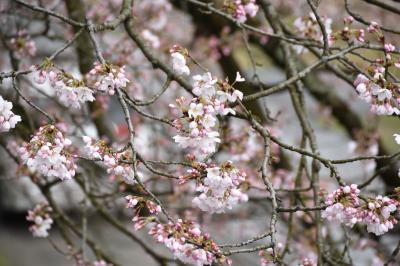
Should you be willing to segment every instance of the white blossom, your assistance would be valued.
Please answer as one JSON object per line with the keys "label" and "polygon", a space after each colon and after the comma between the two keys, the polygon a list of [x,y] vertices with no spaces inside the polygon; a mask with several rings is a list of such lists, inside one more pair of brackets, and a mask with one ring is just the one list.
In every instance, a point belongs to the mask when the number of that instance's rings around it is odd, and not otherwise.
{"label": "white blossom", "polygon": [[172,54],[171,52],[172,62],[172,66],[174,71],[178,73],[178,75],[190,75],[190,71],[187,65],[186,66],[186,61],[185,56],[178,52],[173,52]]}
{"label": "white blossom", "polygon": [[15,128],[16,124],[21,121],[21,117],[19,115],[15,115],[12,111],[13,104],[10,102],[4,99],[0,96],[0,132],[8,132],[10,129]]}

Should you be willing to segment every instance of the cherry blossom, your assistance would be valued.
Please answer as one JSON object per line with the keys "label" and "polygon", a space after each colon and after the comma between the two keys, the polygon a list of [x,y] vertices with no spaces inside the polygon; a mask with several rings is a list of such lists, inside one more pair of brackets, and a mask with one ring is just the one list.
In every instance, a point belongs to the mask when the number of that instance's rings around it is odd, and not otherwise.
{"label": "cherry blossom", "polygon": [[[217,120],[215,116],[216,111],[212,105],[199,103],[199,99],[195,98],[189,103],[183,98],[177,100],[178,105],[185,116],[174,121],[175,126],[178,130],[180,134],[173,137],[174,140],[183,148],[191,148],[197,150],[203,154],[208,154],[214,152],[216,148],[216,143],[220,143],[219,133],[214,128]],[[172,108],[178,108],[174,105],[171,105]]]}
{"label": "cherry blossom", "polygon": [[400,111],[397,106],[397,102],[396,98],[399,97],[397,92],[398,88],[397,85],[388,81],[384,77],[384,68],[376,68],[373,76],[371,79],[363,74],[359,74],[354,82],[354,86],[355,86],[360,98],[371,105],[371,112],[375,113],[378,115],[385,115],[400,114]]}
{"label": "cherry blossom", "polygon": [[149,232],[157,241],[157,242],[164,243],[167,248],[171,250],[176,258],[187,264],[199,266],[212,264],[216,260],[229,263],[223,255],[221,255],[218,246],[209,238],[208,234],[202,234],[198,226],[192,222],[179,219],[174,223],[170,222],[166,224],[155,223],[152,227]]}
{"label": "cherry blossom", "polygon": [[236,74],[236,77],[235,82],[244,82],[245,80],[246,79],[242,77],[238,71]]}
{"label": "cherry blossom", "polygon": [[67,153],[66,148],[71,145],[71,141],[67,138],[65,138],[62,132],[53,125],[47,125],[41,127],[32,138],[29,143],[26,143],[19,148],[19,153],[23,162],[33,174],[36,172],[42,175],[50,178],[53,177],[63,180],[70,179],[75,176],[76,166],[71,155]]}
{"label": "cherry blossom", "polygon": [[212,77],[212,74],[209,72],[207,72],[202,75],[194,75],[193,78],[194,82],[193,87],[193,93],[197,96],[201,96],[207,99],[210,99],[215,95],[216,91],[216,87],[217,79]]}
{"label": "cherry blossom", "polygon": [[17,33],[17,37],[13,38],[10,39],[10,46],[11,48],[14,52],[14,56],[18,59],[23,59],[26,57],[31,57],[35,55],[37,50],[36,45],[34,41],[30,39],[30,36],[25,32],[27,31],[22,30]]}
{"label": "cherry blossom", "polygon": [[[123,152],[121,153],[115,152],[109,147],[108,147],[104,141],[94,141],[91,137],[87,136],[83,136],[82,138],[85,144],[82,152],[91,158],[101,162],[105,167],[112,180],[121,179],[128,184],[136,184],[134,173],[131,165],[126,163],[122,163],[121,160],[129,160],[130,156],[129,152]],[[142,177],[142,173],[137,172],[138,177]]]}
{"label": "cherry blossom", "polygon": [[381,235],[387,232],[395,226],[398,222],[394,216],[400,203],[393,199],[379,195],[375,199],[371,199],[368,203],[363,209],[362,215],[362,222],[367,225],[367,231],[376,235]]}
{"label": "cherry blossom", "polygon": [[[258,250],[262,265],[295,265],[312,266],[326,263],[349,264],[366,255],[365,264],[398,265],[398,249],[391,237],[400,217],[400,188],[396,188],[397,154],[385,154],[387,131],[380,128],[400,115],[400,91],[398,79],[400,60],[395,18],[385,5],[338,4],[331,0],[324,3],[272,0],[181,1],[83,0],[79,5],[59,4],[55,0],[0,3],[0,26],[3,48],[0,63],[0,82],[7,96],[0,96],[0,132],[6,132],[1,141],[5,177],[36,202],[36,197],[47,199],[52,204],[41,203],[27,213],[31,233],[37,237],[47,237],[56,218],[66,221],[67,231],[61,226],[56,228],[67,243],[53,246],[78,266],[110,266],[125,262],[105,246],[98,245],[99,237],[91,233],[86,214],[102,213],[97,218],[112,221],[107,224],[136,241],[155,263],[195,265],[231,265],[231,258],[242,264],[241,256],[255,256]],[[347,153],[337,156],[327,151],[320,132],[329,132],[329,139],[336,131],[337,123],[343,124],[350,138]],[[346,93],[349,81],[353,81],[355,92],[363,101],[352,102]],[[400,134],[393,134],[394,141],[400,146]],[[154,244],[165,247],[170,254],[156,248]],[[122,92],[124,97],[110,97],[117,93]],[[339,17],[344,13],[355,14],[343,18]],[[47,116],[52,124],[43,125]],[[366,105],[372,112],[362,112]],[[308,105],[310,95],[314,100]]]}
{"label": "cherry blossom", "polygon": [[37,77],[34,77],[34,79],[38,84],[42,84],[48,79],[51,85],[54,89],[59,101],[65,106],[80,109],[85,102],[91,102],[95,100],[93,95],[93,91],[86,87],[83,81],[75,78],[70,74],[64,71],[60,71],[54,68],[52,70],[50,65],[43,70],[39,70]]}
{"label": "cherry blossom", "polygon": [[201,185],[196,188],[196,191],[202,193],[193,199],[193,204],[205,212],[216,213],[220,213],[225,212],[226,209],[231,209],[239,203],[248,201],[248,196],[241,191],[238,187],[246,178],[246,174],[234,167],[230,161],[229,161],[217,167],[206,168],[207,176],[201,181]]}
{"label": "cherry blossom", "polygon": [[50,215],[51,215],[52,209],[48,204],[47,202],[37,204],[33,210],[29,210],[28,213],[27,218],[26,216],[27,221],[33,222],[33,225],[30,226],[29,229],[32,233],[34,237],[39,237],[44,238],[48,236],[49,235],[48,231],[50,230],[53,223],[53,221]]}
{"label": "cherry blossom", "polygon": [[247,16],[249,17],[255,17],[259,9],[258,5],[257,5],[255,0],[230,0],[224,2],[224,9],[235,18],[238,22],[242,23],[246,22]]}
{"label": "cherry blossom", "polygon": [[243,0],[245,1],[241,1],[244,3],[244,7],[246,14],[250,17],[255,17],[259,9],[259,6],[257,5],[255,0]]}
{"label": "cherry blossom", "polygon": [[19,115],[15,115],[11,110],[13,106],[12,102],[10,102],[4,99],[0,95],[0,132],[8,132],[10,129],[15,128],[16,124],[21,121],[21,117]]}
{"label": "cherry blossom", "polygon": [[172,66],[174,71],[177,72],[178,75],[190,75],[190,70],[188,66],[187,65],[185,56],[179,52],[172,52],[171,54],[172,62]]}
{"label": "cherry blossom", "polygon": [[342,187],[333,192],[329,194],[325,202],[328,206],[322,213],[322,217],[328,220],[342,223],[352,228],[356,223],[360,221],[358,208],[360,204],[358,197],[360,191],[354,183],[350,186]]}
{"label": "cherry blossom", "polygon": [[325,203],[329,205],[322,213],[322,217],[327,219],[330,221],[335,221],[343,223],[347,226],[352,227],[357,223],[359,223],[367,226],[367,231],[376,235],[381,235],[387,232],[395,226],[398,222],[395,216],[397,209],[400,204],[396,199],[392,199],[388,197],[379,195],[375,198],[369,199],[367,203],[362,204],[358,198],[360,192],[356,185],[342,187],[328,195]]}
{"label": "cherry blossom", "polygon": [[125,66],[119,67],[115,65],[109,64],[105,64],[103,65],[99,63],[95,63],[94,68],[89,72],[88,79],[92,82],[94,87],[100,92],[104,92],[110,95],[114,95],[116,89],[125,88],[130,81],[126,78],[125,71]]}
{"label": "cherry blossom", "polygon": [[124,198],[127,202],[126,207],[132,209],[134,209],[134,216],[132,220],[134,223],[134,228],[135,230],[139,230],[141,229],[148,224],[153,222],[155,218],[151,216],[147,217],[141,217],[141,212],[143,208],[146,208],[150,213],[155,215],[161,212],[161,207],[157,204],[150,200],[146,199],[143,197],[133,196],[129,195]]}

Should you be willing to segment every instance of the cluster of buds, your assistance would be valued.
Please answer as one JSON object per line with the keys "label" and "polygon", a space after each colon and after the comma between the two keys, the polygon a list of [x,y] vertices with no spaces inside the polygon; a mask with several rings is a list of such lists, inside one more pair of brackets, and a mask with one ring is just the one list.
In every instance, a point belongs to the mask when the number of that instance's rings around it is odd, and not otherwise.
{"label": "cluster of buds", "polygon": [[149,216],[151,217],[141,217],[141,212],[142,214],[143,209],[147,209],[150,213],[151,214],[156,215],[161,212],[161,207],[157,204],[150,200],[143,197],[127,195],[125,198],[127,202],[126,208],[134,209],[134,216],[132,220],[134,222],[134,226],[135,230],[138,230],[142,228],[148,224],[156,220],[155,217]]}
{"label": "cluster of buds", "polygon": [[201,179],[201,176],[207,167],[207,164],[200,162],[196,162],[196,157],[193,155],[190,154],[186,156],[187,161],[194,167],[187,170],[185,175],[180,175],[178,181],[180,185],[182,185],[186,183],[190,180],[197,180]]}
{"label": "cluster of buds", "polygon": [[368,203],[362,209],[360,215],[363,223],[367,225],[367,231],[376,235],[381,235],[387,232],[395,226],[398,222],[395,216],[397,209],[400,204],[399,202],[393,199],[383,196],[378,195],[375,199],[370,199]]}
{"label": "cluster of buds", "polygon": [[334,221],[342,223],[350,227],[354,226],[356,223],[361,221],[359,216],[359,212],[358,207],[360,206],[359,197],[360,191],[355,184],[349,186],[341,187],[335,191],[329,194],[325,202],[328,206],[322,213],[322,217],[330,221]]}
{"label": "cluster of buds", "polygon": [[247,20],[247,17],[255,17],[259,9],[259,6],[257,5],[255,0],[225,0],[224,3],[224,9],[227,13],[232,15],[238,22],[243,23]]}
{"label": "cluster of buds", "polygon": [[[151,226],[149,233],[157,242],[162,243],[173,253],[176,258],[187,264],[200,266],[205,265],[210,265],[214,262],[231,264],[230,260],[221,254],[221,252],[217,244],[211,240],[208,234],[202,234],[198,226],[193,221],[186,221],[179,219],[173,222],[171,221],[166,224],[160,223],[155,215],[161,212],[161,207],[152,201],[142,197],[128,195],[125,198],[127,202],[126,208],[134,209],[134,216],[133,220],[135,231],[143,228],[147,225]],[[145,207],[150,212],[151,216],[144,217],[140,215]]]}
{"label": "cluster of buds", "polygon": [[155,223],[148,234],[152,235],[159,243],[162,243],[173,252],[174,256],[183,262],[192,265],[202,266],[203,265],[211,265],[214,261],[221,264],[224,263],[230,264],[232,262],[222,255],[218,246],[215,242],[211,240],[208,234],[202,234],[200,229],[192,222],[179,219],[174,223],[170,222],[166,224]]}
{"label": "cluster of buds", "polygon": [[392,82],[389,78],[389,68],[393,66],[400,69],[400,61],[393,58],[393,52],[397,49],[394,45],[385,41],[385,37],[379,26],[376,22],[372,22],[367,29],[368,32],[375,35],[379,43],[381,43],[383,47],[385,58],[378,58],[367,69],[367,75],[359,74],[354,82],[354,86],[355,86],[360,98],[371,105],[371,112],[380,115],[387,115],[400,114],[399,104],[400,102],[400,89],[396,82]]}
{"label": "cluster of buds", "polygon": [[47,80],[49,80],[50,84],[54,89],[59,101],[65,106],[80,109],[82,105],[86,102],[91,102],[95,100],[93,95],[93,91],[85,85],[84,81],[76,79],[70,74],[62,70],[56,69],[51,61],[45,61],[43,67],[37,72],[37,76],[34,77],[34,81],[39,84],[43,84]]}
{"label": "cluster of buds", "polygon": [[348,43],[352,43],[356,42],[363,43],[365,42],[365,30],[363,29],[355,29],[351,28],[351,24],[353,23],[354,19],[354,18],[350,16],[345,18],[344,19],[344,28],[341,30],[332,33],[329,37],[332,42],[334,42],[338,40],[340,40],[344,41]]}
{"label": "cluster of buds", "polygon": [[11,38],[9,43],[10,47],[10,49],[14,52],[14,56],[18,59],[22,59],[26,57],[31,57],[35,55],[36,53],[36,45],[34,41],[30,39],[30,35],[27,35],[26,31],[23,30],[18,32],[16,37],[15,38]]}
{"label": "cluster of buds", "polygon": [[205,178],[200,181],[196,189],[201,194],[193,199],[193,204],[205,212],[216,213],[222,213],[227,209],[231,209],[240,202],[245,202],[248,200],[248,196],[241,191],[239,187],[246,179],[246,174],[232,165],[232,162],[228,161],[217,167],[210,167],[205,169],[207,173]]}
{"label": "cluster of buds", "polygon": [[109,64],[100,64],[96,62],[93,69],[89,72],[88,76],[88,80],[93,83],[93,85],[98,91],[107,93],[110,95],[114,95],[116,90],[126,87],[129,81],[126,77],[125,72],[125,66],[120,67],[115,65]]}
{"label": "cluster of buds", "polygon": [[[294,21],[294,25],[299,36],[305,38],[318,41],[322,44],[323,42],[323,33],[322,33],[319,25],[314,13],[310,11],[309,15],[303,17],[299,17]],[[332,25],[332,19],[325,17],[321,17],[322,23],[324,24],[326,33],[329,36],[332,32],[331,23]],[[298,46],[294,46],[297,53],[301,54],[301,53],[305,52],[305,48],[302,46]],[[328,37],[328,45],[331,45],[331,41]]]}
{"label": "cluster of buds", "polygon": [[8,132],[10,129],[15,128],[16,124],[21,121],[21,117],[19,115],[15,115],[12,111],[13,104],[10,102],[4,99],[0,95],[0,132]]}
{"label": "cluster of buds", "polygon": [[358,198],[359,192],[360,192],[356,185],[342,187],[335,191],[329,194],[325,203],[329,206],[322,213],[322,217],[327,219],[330,221],[336,221],[344,224],[350,227],[354,226],[354,224],[359,223],[367,226],[367,231],[376,235],[381,235],[387,232],[394,227],[394,225],[398,222],[395,216],[400,203],[398,200],[383,196],[378,195],[376,198],[369,199],[367,203],[361,205]]}
{"label": "cluster of buds", "polygon": [[[112,180],[121,179],[128,184],[135,184],[135,179],[134,174],[131,164],[121,162],[130,160],[130,154],[126,151],[121,153],[115,152],[109,147],[108,147],[104,141],[99,141],[95,142],[91,137],[87,136],[83,136],[83,140],[85,144],[83,149],[83,153],[91,159],[97,161],[101,161],[106,169]],[[141,175],[140,172],[136,174]]]}
{"label": "cluster of buds", "polygon": [[33,223],[29,228],[34,237],[46,237],[50,234],[48,232],[51,228],[52,223],[53,225],[53,221],[50,215],[52,211],[52,209],[48,204],[47,202],[37,204],[33,210],[29,210],[28,213],[27,218],[26,216],[27,221],[33,222]]}
{"label": "cluster of buds", "polygon": [[363,74],[359,74],[354,82],[354,86],[355,86],[360,98],[371,105],[370,111],[378,115],[385,115],[400,114],[400,111],[397,106],[400,102],[400,91],[398,85],[389,81],[390,80],[385,79],[385,68],[381,67],[373,67],[370,71],[371,78],[369,78]]}
{"label": "cluster of buds", "polygon": [[50,178],[56,177],[62,180],[69,179],[75,176],[76,166],[71,155],[66,151],[67,147],[71,145],[71,141],[67,138],[65,138],[62,132],[53,125],[47,125],[39,128],[39,129],[28,143],[23,144],[23,146],[19,148],[18,152],[22,160],[27,166],[32,173],[37,173]]}

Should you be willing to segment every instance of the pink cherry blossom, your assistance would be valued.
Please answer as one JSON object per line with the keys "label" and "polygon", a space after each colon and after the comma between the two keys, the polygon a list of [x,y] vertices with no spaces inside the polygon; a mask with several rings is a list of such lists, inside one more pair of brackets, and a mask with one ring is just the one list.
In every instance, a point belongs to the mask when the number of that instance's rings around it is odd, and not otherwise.
{"label": "pink cherry blossom", "polygon": [[51,217],[52,209],[48,204],[47,202],[37,204],[33,210],[29,210],[28,213],[27,218],[26,216],[27,221],[33,222],[33,225],[30,226],[29,229],[32,233],[34,237],[39,237],[43,238],[48,237],[49,233],[48,232],[51,228],[53,221]]}
{"label": "pink cherry blossom", "polygon": [[10,102],[4,99],[0,95],[0,132],[8,132],[10,129],[15,128],[16,124],[21,121],[21,117],[19,115],[15,115],[12,111],[13,104]]}
{"label": "pink cherry blossom", "polygon": [[76,167],[72,155],[67,152],[67,147],[71,145],[71,141],[67,138],[65,138],[62,132],[53,125],[47,125],[40,128],[39,129],[28,143],[23,144],[19,149],[20,156],[23,162],[32,173],[37,173],[50,178],[58,178],[62,180],[70,179],[75,176]]}

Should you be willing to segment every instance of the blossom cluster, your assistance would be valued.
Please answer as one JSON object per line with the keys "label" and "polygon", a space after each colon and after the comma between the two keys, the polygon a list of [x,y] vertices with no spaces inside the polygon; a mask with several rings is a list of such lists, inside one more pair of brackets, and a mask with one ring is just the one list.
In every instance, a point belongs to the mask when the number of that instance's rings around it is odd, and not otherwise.
{"label": "blossom cluster", "polygon": [[243,23],[247,20],[247,17],[255,17],[259,9],[259,6],[257,5],[255,0],[232,0],[228,1],[224,1],[224,9],[235,18],[238,22]]}
{"label": "blossom cluster", "polygon": [[[305,38],[318,41],[322,44],[323,40],[323,34],[321,30],[315,15],[312,11],[307,16],[299,17],[294,21],[294,25],[299,36]],[[325,17],[321,17],[321,20],[325,28],[326,34],[329,36],[332,32],[331,23],[332,25],[332,19]],[[298,54],[305,52],[305,47],[297,45],[293,46]],[[328,37],[328,45],[332,45],[332,40]]]}
{"label": "blossom cluster", "polygon": [[367,75],[360,73],[354,81],[354,86],[355,86],[360,98],[370,105],[371,112],[380,115],[387,115],[400,114],[399,106],[400,100],[400,89],[396,82],[391,82],[388,71],[391,66],[395,66],[396,68],[400,68],[400,62],[395,60],[394,59],[392,53],[397,49],[394,45],[386,42],[383,34],[380,30],[379,26],[376,22],[372,22],[367,29],[368,32],[375,35],[377,39],[383,46],[385,58],[381,58],[377,59],[369,66]]}
{"label": "blossom cluster", "polygon": [[227,209],[231,209],[240,202],[246,202],[249,197],[238,188],[240,184],[244,182],[246,178],[246,174],[232,165],[232,162],[228,161],[219,167],[212,167],[206,168],[207,176],[201,180],[201,184],[195,189],[201,194],[193,199],[193,204],[205,212],[216,213],[222,213]]}
{"label": "blossom cluster", "polygon": [[29,229],[32,233],[34,237],[41,237],[43,238],[48,236],[49,234],[48,232],[51,228],[52,223],[53,225],[53,221],[50,215],[52,211],[52,209],[48,204],[47,202],[37,204],[33,210],[29,210],[28,213],[27,218],[26,216],[27,221],[33,222],[33,223],[29,228]]}
{"label": "blossom cluster", "polygon": [[363,221],[367,226],[367,231],[375,234],[376,235],[381,235],[387,232],[391,229],[396,225],[398,221],[394,216],[400,203],[396,200],[385,197],[378,195],[375,199],[371,199],[364,209],[361,213],[361,217]]}
{"label": "blossom cluster", "polygon": [[35,55],[37,50],[35,42],[31,39],[29,35],[23,30],[18,32],[16,37],[10,39],[10,42],[9,42],[11,50],[13,50],[15,58],[20,59],[22,59],[26,57],[31,57]]}
{"label": "blossom cluster", "polygon": [[25,143],[19,148],[18,152],[22,160],[27,166],[32,173],[37,173],[50,178],[55,177],[63,180],[70,179],[75,176],[76,166],[71,155],[67,153],[66,148],[71,145],[71,141],[67,138],[65,138],[62,132],[53,125],[46,125],[39,128],[39,129],[31,139],[29,143]]}
{"label": "blossom cluster", "polygon": [[218,246],[215,242],[211,240],[208,234],[202,234],[200,229],[192,222],[179,219],[174,223],[170,222],[166,224],[155,223],[148,233],[156,239],[156,241],[162,243],[173,252],[174,256],[183,262],[192,265],[200,266],[205,265],[211,265],[216,259],[221,263],[227,262],[225,263],[231,264],[230,260],[226,258],[222,255]]}
{"label": "blossom cluster", "polygon": [[342,187],[329,194],[325,202],[328,206],[322,213],[322,217],[327,219],[330,221],[336,221],[344,224],[347,226],[351,227],[358,223],[363,224],[367,226],[367,231],[376,235],[381,235],[389,231],[398,222],[395,216],[397,209],[400,204],[400,202],[394,199],[390,199],[389,197],[377,195],[377,197],[369,199],[367,203],[362,204],[358,198],[360,191],[355,184],[348,186]]}
{"label": "blossom cluster", "polygon": [[8,132],[10,129],[15,128],[16,124],[21,121],[21,117],[19,115],[15,115],[12,111],[13,104],[10,102],[4,99],[0,95],[0,132]]}
{"label": "blossom cluster", "polygon": [[322,217],[330,221],[335,221],[340,222],[350,227],[355,226],[353,225],[360,221],[358,209],[360,203],[358,198],[360,191],[354,183],[350,186],[341,187],[335,191],[329,194],[325,202],[328,206],[322,213]]}
{"label": "blossom cluster", "polygon": [[143,208],[146,208],[152,215],[156,215],[161,212],[161,206],[160,206],[152,201],[143,197],[127,195],[125,198],[127,202],[126,208],[134,209],[134,216],[132,220],[134,224],[135,231],[143,228],[147,225],[150,225],[149,234],[154,237],[157,242],[162,243],[169,249],[171,250],[175,257],[185,263],[198,266],[207,265],[211,265],[216,259],[220,262],[230,262],[230,260],[226,259],[221,253],[217,244],[209,238],[209,234],[202,234],[198,226],[193,222],[180,219],[176,221],[171,221],[166,224],[160,223],[156,216],[141,217]]}
{"label": "blossom cluster", "polygon": [[[192,148],[199,151],[203,154],[208,154],[216,151],[216,144],[220,143],[219,132],[216,131],[217,115],[225,116],[230,113],[235,114],[235,111],[229,107],[229,103],[232,103],[243,98],[243,94],[241,91],[234,89],[233,84],[212,77],[211,73],[208,72],[202,75],[197,75],[193,76],[194,83],[192,93],[198,97],[188,101],[182,97],[176,101],[178,106],[170,105],[170,107],[175,108],[179,107],[183,115],[180,119],[175,120],[174,124],[180,134],[174,136],[174,140],[183,148]],[[241,82],[245,80],[238,74],[235,82]]]}
{"label": "blossom cluster", "polygon": [[133,196],[129,195],[125,197],[125,198],[127,202],[126,208],[134,209],[134,216],[132,220],[134,222],[134,226],[135,230],[138,230],[142,228],[146,225],[154,220],[153,217],[141,217],[141,211],[145,208],[152,214],[156,215],[157,214],[161,212],[161,206],[157,204],[150,200],[143,198],[145,197]]}
{"label": "blossom cluster", "polygon": [[98,91],[107,93],[114,96],[116,89],[120,89],[126,87],[129,81],[126,77],[125,70],[125,66],[119,67],[115,65],[107,64],[103,64],[95,63],[94,68],[89,72],[88,77],[89,80],[92,81],[94,86]]}
{"label": "blossom cluster", "polygon": [[67,107],[71,107],[76,109],[80,109],[85,102],[91,102],[95,100],[93,95],[93,91],[87,87],[83,81],[75,78],[70,74],[66,72],[61,70],[61,71],[53,67],[51,62],[47,62],[47,66],[37,72],[37,76],[34,77],[35,82],[39,84],[44,84],[48,78],[51,85],[54,89],[58,99],[63,105]]}
{"label": "blossom cluster", "polygon": [[384,75],[385,73],[385,68],[381,67],[378,67],[373,70],[373,74],[371,78],[369,78],[363,74],[359,74],[354,82],[354,86],[355,86],[360,98],[371,105],[370,111],[378,115],[385,115],[400,114],[400,110],[398,109],[397,105],[400,101],[399,89],[397,85],[385,79]]}
{"label": "blossom cluster", "polygon": [[107,170],[107,172],[112,177],[110,178],[114,180],[119,178],[123,179],[125,183],[131,184],[135,184],[134,178],[134,174],[131,165],[119,162],[124,159],[128,159],[129,155],[126,153],[121,153],[115,152],[110,148],[102,141],[95,142],[91,137],[87,136],[83,136],[82,138],[85,144],[83,151],[90,159],[101,161]]}

